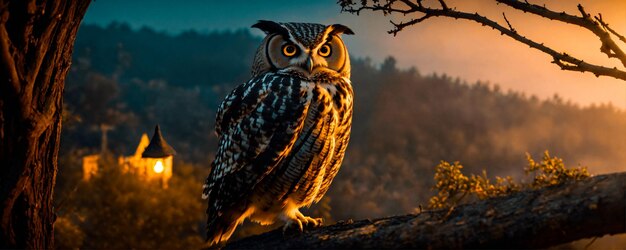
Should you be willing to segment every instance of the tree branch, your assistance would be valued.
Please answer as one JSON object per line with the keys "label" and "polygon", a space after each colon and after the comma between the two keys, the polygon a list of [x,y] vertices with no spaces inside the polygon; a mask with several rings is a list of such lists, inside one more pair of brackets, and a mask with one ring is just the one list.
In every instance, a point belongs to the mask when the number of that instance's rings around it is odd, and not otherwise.
{"label": "tree branch", "polygon": [[371,248],[418,248],[422,249],[457,248],[542,248],[573,241],[579,239],[626,232],[626,172],[614,174],[597,176],[586,180],[566,183],[558,186],[536,190],[523,191],[509,196],[458,206],[447,216],[448,210],[426,211],[416,214],[353,222],[346,222],[311,230],[301,234],[292,236],[283,236],[281,229],[228,244],[227,249],[264,249]]}
{"label": "tree branch", "polygon": [[626,37],[620,34],[611,28],[610,29],[609,24],[605,23],[602,18],[602,14],[598,14],[598,16],[594,17],[596,21],[602,25],[602,27],[610,32],[617,37],[618,37],[619,40],[625,43],[626,43]]}
{"label": "tree branch", "polygon": [[612,39],[609,33],[605,31],[601,25],[593,20],[590,14],[587,13],[582,5],[578,4],[577,7],[581,15],[581,17],[570,15],[564,12],[555,12],[550,10],[545,7],[515,0],[495,0],[499,3],[502,3],[518,10],[531,13],[552,20],[556,20],[585,28],[595,34],[600,40],[602,45],[600,50],[610,58],[618,58],[625,67],[626,65],[626,55],[616,43]]}
{"label": "tree branch", "polygon": [[21,87],[18,76],[16,67],[15,62],[11,53],[11,45],[5,23],[6,23],[9,14],[6,10],[6,6],[0,6],[5,10],[0,13],[0,49],[1,61],[3,65],[3,69],[8,75],[9,79],[7,79],[12,89],[16,95],[20,93]]}
{"label": "tree branch", "polygon": [[[551,61],[564,70],[584,72],[590,72],[597,76],[609,76],[626,81],[626,70],[589,63],[565,53],[558,52],[542,43],[535,42],[518,33],[512,26],[504,14],[505,21],[508,27],[501,25],[497,22],[479,14],[459,11],[454,8],[448,7],[444,0],[438,0],[440,7],[429,7],[424,5],[422,0],[388,0],[382,5],[377,1],[370,5],[368,1],[361,1],[360,5],[355,4],[352,0],[339,0],[343,11],[357,14],[364,10],[379,11],[388,14],[399,13],[404,15],[413,14],[423,14],[418,18],[413,18],[406,22],[391,22],[395,27],[387,33],[395,35],[405,28],[422,22],[430,18],[441,16],[474,21],[490,28],[500,31],[502,35],[506,35],[520,42],[551,56],[555,60]],[[550,10],[545,7],[516,0],[494,0],[498,2],[518,10],[534,14],[545,18],[579,26],[590,31],[600,39],[601,43],[600,51],[609,57],[617,59],[626,67],[626,54],[615,42],[612,38],[611,33],[624,42],[626,38],[608,27],[599,14],[594,21],[581,5],[577,5],[581,16],[570,15],[564,12],[557,12]],[[399,2],[407,7],[406,9],[395,7]]]}
{"label": "tree branch", "polygon": [[517,33],[515,29],[512,26],[510,22],[506,16],[507,15],[503,12],[502,14],[505,21],[509,28],[509,30],[515,33]]}

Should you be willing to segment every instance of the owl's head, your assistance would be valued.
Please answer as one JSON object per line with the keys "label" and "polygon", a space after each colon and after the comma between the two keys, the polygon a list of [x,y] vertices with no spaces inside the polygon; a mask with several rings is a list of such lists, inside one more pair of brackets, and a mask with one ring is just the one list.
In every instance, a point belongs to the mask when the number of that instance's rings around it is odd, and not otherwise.
{"label": "owl's head", "polygon": [[267,34],[256,54],[252,71],[253,77],[268,72],[279,72],[296,75],[313,80],[329,80],[338,77],[350,77],[350,64],[348,52],[340,36],[342,34],[355,34],[348,27],[339,24],[325,25],[310,23],[281,23],[262,20],[252,26],[260,29]]}

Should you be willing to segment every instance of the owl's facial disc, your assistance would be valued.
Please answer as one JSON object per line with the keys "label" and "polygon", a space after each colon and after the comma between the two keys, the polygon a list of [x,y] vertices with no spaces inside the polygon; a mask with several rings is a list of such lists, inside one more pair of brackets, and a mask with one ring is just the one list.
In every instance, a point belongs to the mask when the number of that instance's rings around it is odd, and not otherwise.
{"label": "owl's facial disc", "polygon": [[291,73],[314,80],[346,77],[350,77],[350,66],[348,53],[340,36],[344,34],[350,35],[354,34],[350,28],[340,24],[325,25],[312,23],[284,23],[262,20],[251,27],[258,28],[267,34],[262,45],[258,50],[254,60],[253,71],[254,76],[269,72]]}
{"label": "owl's facial disc", "polygon": [[309,78],[314,78],[321,75],[336,74],[341,71],[346,63],[346,52],[342,40],[333,35],[329,36],[326,41],[317,45],[312,48],[307,48],[296,41],[285,39],[283,35],[275,34],[269,38],[267,45],[267,54],[269,61],[273,67],[282,72],[291,72],[300,74]]}

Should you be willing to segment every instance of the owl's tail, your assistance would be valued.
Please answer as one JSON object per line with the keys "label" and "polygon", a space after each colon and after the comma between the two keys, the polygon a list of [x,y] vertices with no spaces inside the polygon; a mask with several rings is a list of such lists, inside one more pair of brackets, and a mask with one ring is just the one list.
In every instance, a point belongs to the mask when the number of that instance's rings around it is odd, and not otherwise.
{"label": "owl's tail", "polygon": [[237,226],[236,222],[228,224],[221,221],[219,221],[208,225],[207,238],[209,245],[214,245],[223,242],[227,241],[232,235]]}
{"label": "owl's tail", "polygon": [[209,245],[213,245],[218,244],[222,242],[226,242],[232,235],[238,225],[242,223],[247,216],[243,215],[246,213],[232,212],[227,212],[219,216],[213,218],[209,218],[207,225],[207,240]]}

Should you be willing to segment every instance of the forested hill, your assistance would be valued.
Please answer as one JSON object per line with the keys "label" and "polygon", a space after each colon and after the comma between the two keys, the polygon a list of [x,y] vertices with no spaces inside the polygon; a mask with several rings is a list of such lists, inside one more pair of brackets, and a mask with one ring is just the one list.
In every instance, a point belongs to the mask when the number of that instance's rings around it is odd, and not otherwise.
{"label": "forested hill", "polygon": [[[553,154],[562,157],[568,165],[586,164],[592,173],[620,170],[626,159],[626,115],[608,104],[582,108],[555,97],[549,100],[541,100],[521,93],[502,91],[496,86],[483,83],[469,83],[443,75],[422,74],[416,69],[398,69],[392,57],[381,63],[373,63],[361,54],[352,60],[352,79],[356,97],[352,139],[347,152],[345,162],[329,193],[332,216],[338,219],[371,217],[410,212],[430,194],[434,166],[441,160],[461,161],[471,173],[479,173],[484,167],[494,174],[522,174],[527,151],[537,159],[546,148]],[[160,123],[165,137],[178,152],[177,159],[194,162],[208,167],[217,143],[213,131],[216,107],[229,90],[249,77],[252,58],[261,38],[253,36],[246,30],[205,34],[188,32],[173,36],[148,29],[132,30],[125,25],[114,24],[104,28],[91,25],[82,25],[74,49],[74,63],[66,85],[66,112],[62,142],[62,154],[79,155],[97,150],[100,145],[99,123],[115,127],[109,133],[109,149],[118,155],[133,152],[141,133],[150,131],[156,123]]]}
{"label": "forested hill", "polygon": [[135,77],[143,80],[158,79],[163,79],[172,85],[186,87],[213,85],[217,83],[229,83],[245,80],[249,75],[252,58],[261,39],[253,36],[246,30],[218,32],[207,34],[200,34],[194,31],[189,31],[173,36],[147,28],[142,28],[135,31],[125,24],[113,23],[106,27],[91,25],[85,25],[81,26],[76,42],[73,56],[75,60],[83,58],[90,59],[92,70],[108,75],[119,74],[122,80],[127,80]]}

